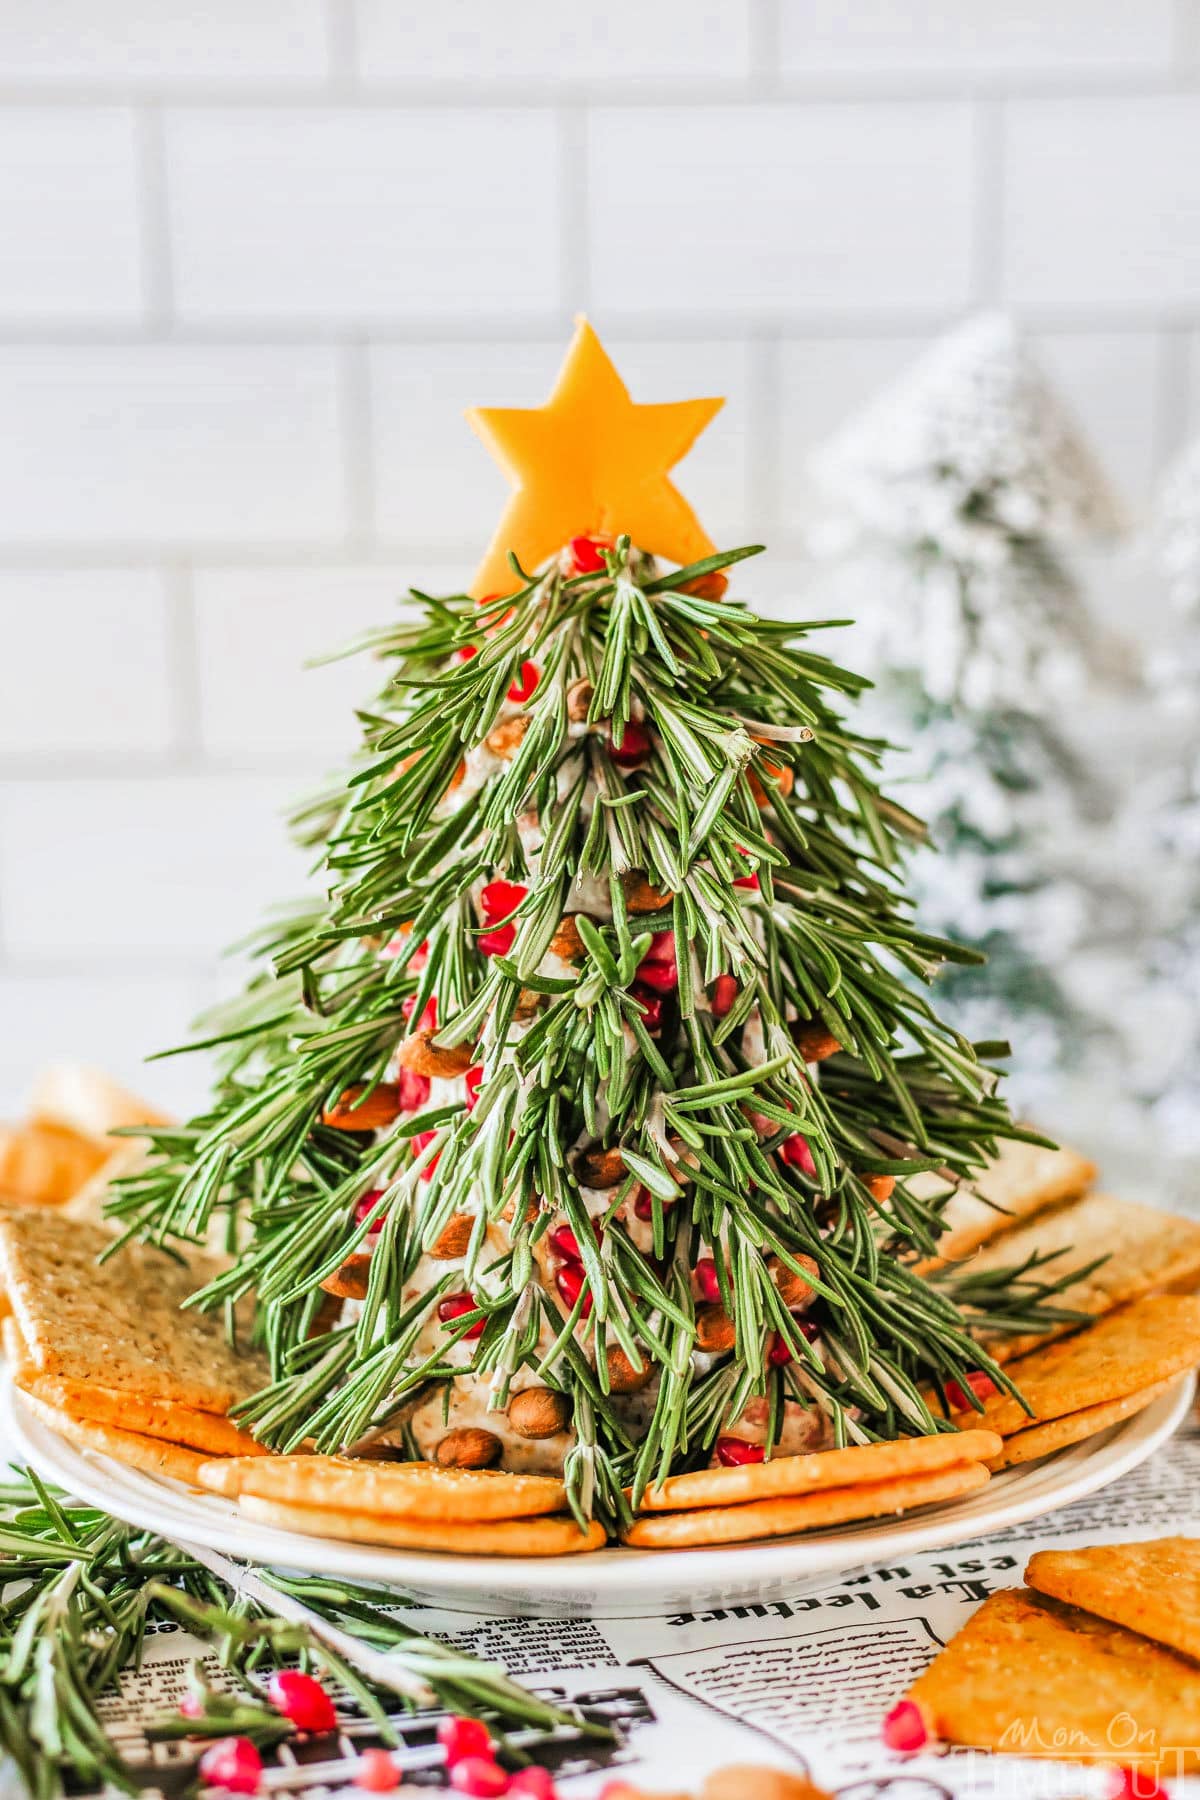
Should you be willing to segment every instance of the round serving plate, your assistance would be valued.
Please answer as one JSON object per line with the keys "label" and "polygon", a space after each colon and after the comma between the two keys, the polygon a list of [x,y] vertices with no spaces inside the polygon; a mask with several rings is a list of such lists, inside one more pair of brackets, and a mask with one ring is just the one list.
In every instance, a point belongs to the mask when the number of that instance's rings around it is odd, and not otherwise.
{"label": "round serving plate", "polygon": [[382,1548],[305,1535],[248,1521],[231,1501],[141,1473],[92,1451],[69,1444],[25,1407],[5,1374],[0,1429],[17,1454],[60,1487],[132,1524],[257,1564],[391,1585],[421,1604],[495,1615],[638,1617],[776,1598],[868,1564],[959,1544],[1052,1512],[1117,1480],[1152,1454],[1185,1418],[1194,1381],[1189,1374],[1143,1411],[1080,1444],[1001,1473],[975,1494],[887,1520],[873,1520],[763,1543],[662,1552],[612,1546],[594,1554],[556,1558],[488,1558]]}

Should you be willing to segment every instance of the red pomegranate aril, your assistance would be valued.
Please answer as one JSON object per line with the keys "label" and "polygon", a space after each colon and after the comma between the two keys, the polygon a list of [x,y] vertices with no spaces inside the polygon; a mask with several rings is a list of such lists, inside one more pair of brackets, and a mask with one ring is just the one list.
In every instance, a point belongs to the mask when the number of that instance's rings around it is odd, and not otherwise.
{"label": "red pomegranate aril", "polygon": [[486,885],[481,892],[480,901],[484,919],[489,923],[509,917],[526,897],[528,890],[526,886],[503,879],[496,879]]}
{"label": "red pomegranate aril", "polygon": [[508,700],[514,704],[524,704],[532,698],[540,682],[540,672],[536,664],[527,660],[522,662],[518,678],[508,689]]}
{"label": "red pomegranate aril", "polygon": [[649,733],[641,723],[631,719],[625,724],[620,745],[616,744],[611,723],[608,729],[610,752],[613,761],[622,767],[630,767],[640,762],[650,750],[651,744]]}
{"label": "red pomegranate aril", "polygon": [[644,1221],[652,1221],[654,1213],[653,1197],[645,1187],[639,1187],[634,1202],[634,1214],[637,1219]]}
{"label": "red pomegranate aril", "polygon": [[[414,1030],[437,1030],[437,1005],[436,996],[431,996],[414,1028]],[[405,1020],[411,1023],[417,997],[413,994],[401,1002],[401,1013]]]}
{"label": "red pomegranate aril", "polygon": [[570,1226],[564,1225],[554,1229],[550,1235],[550,1243],[557,1253],[569,1262],[581,1263],[581,1254],[576,1234]]}
{"label": "red pomegranate aril", "polygon": [[401,1113],[412,1113],[420,1111],[428,1102],[431,1094],[430,1077],[402,1067],[397,1073],[397,1102]]}
{"label": "red pomegranate aril", "polygon": [[516,934],[516,925],[509,924],[481,934],[476,940],[477,946],[484,955],[489,957],[508,955],[513,946]]}
{"label": "red pomegranate aril", "polygon": [[509,1776],[492,1758],[481,1756],[468,1756],[452,1763],[448,1771],[450,1784],[455,1790],[476,1800],[487,1800],[508,1793]]}
{"label": "red pomegranate aril", "polygon": [[448,1715],[439,1722],[437,1729],[437,1739],[445,1754],[448,1763],[453,1763],[468,1757],[477,1756],[488,1758],[492,1757],[492,1740],[487,1727],[479,1720],[463,1715]]}
{"label": "red pomegranate aril", "polygon": [[[463,1292],[445,1297],[437,1306],[437,1315],[440,1322],[449,1325],[459,1318],[476,1310],[477,1302],[470,1293]],[[485,1321],[481,1319],[471,1326],[463,1335],[464,1341],[470,1341],[481,1336],[485,1328]]]}
{"label": "red pomegranate aril", "polygon": [[469,644],[460,647],[457,652],[458,660],[465,662],[471,660],[478,655],[478,646]]}
{"label": "red pomegranate aril", "polygon": [[773,1366],[783,1366],[792,1362],[793,1358],[792,1352],[781,1335],[777,1332],[773,1338],[768,1351],[767,1359],[769,1364]]}
{"label": "red pomegranate aril", "polygon": [[904,1753],[912,1753],[922,1748],[929,1740],[930,1734],[920,1707],[913,1700],[905,1699],[897,1703],[885,1716],[882,1733],[884,1743],[890,1749]]}
{"label": "red pomegranate aril", "polygon": [[645,959],[636,971],[636,979],[640,987],[646,987],[657,993],[667,993],[675,990],[678,985],[678,970],[674,959],[668,962]]}
{"label": "red pomegranate aril", "polygon": [[812,1320],[797,1319],[793,1321],[808,1342],[814,1342],[820,1337],[820,1326]]}
{"label": "red pomegranate aril", "polygon": [[575,574],[604,572],[605,567],[602,548],[610,547],[609,540],[593,538],[588,536],[578,536],[571,539],[568,546]]}
{"label": "red pomegranate aril", "polygon": [[696,1263],[694,1273],[701,1298],[708,1303],[716,1303],[721,1299],[718,1273],[715,1261],[711,1258],[701,1258]]}
{"label": "red pomegranate aril", "polygon": [[[558,1292],[569,1308],[573,1308],[585,1286],[585,1276],[581,1264],[568,1262],[558,1271],[555,1279]],[[584,1297],[581,1312],[582,1318],[587,1318],[592,1311],[593,1301],[592,1295],[589,1291]]]}
{"label": "red pomegranate aril", "polygon": [[484,1070],[482,1065],[474,1065],[466,1071],[464,1078],[466,1092],[465,1101],[466,1110],[472,1111],[477,1103],[479,1091],[484,1078]]}
{"label": "red pomegranate aril", "polygon": [[718,1463],[724,1467],[736,1467],[763,1463],[765,1459],[765,1450],[763,1446],[732,1436],[719,1437],[715,1446]]}
{"label": "red pomegranate aril", "polygon": [[[412,1138],[411,1142],[414,1158],[420,1155],[427,1145],[433,1141],[437,1134],[435,1130],[415,1134]],[[440,1161],[440,1151],[426,1162],[421,1171],[420,1180],[430,1180]]]}
{"label": "red pomegranate aril", "polygon": [[401,1784],[402,1776],[392,1756],[383,1748],[373,1747],[363,1751],[356,1766],[352,1784],[362,1791],[383,1793],[393,1791]]}
{"label": "red pomegranate aril", "polygon": [[711,1002],[712,1015],[718,1019],[724,1018],[730,1011],[737,997],[738,985],[734,978],[728,975],[721,975],[715,980]]}
{"label": "red pomegranate aril", "polygon": [[[969,1371],[966,1378],[969,1389],[981,1403],[1000,1391],[993,1379],[982,1370]],[[946,1399],[952,1411],[974,1410],[970,1396],[956,1379],[952,1378],[945,1383]]]}
{"label": "red pomegranate aril", "polygon": [[558,1792],[552,1776],[547,1769],[535,1765],[519,1771],[511,1778],[507,1792],[511,1799],[518,1796],[520,1800],[558,1800]]}
{"label": "red pomegranate aril", "polygon": [[642,1008],[642,1023],[647,1032],[652,1035],[661,1030],[663,1005],[662,999],[657,995],[636,985],[631,991]]}
{"label": "red pomegranate aril", "polygon": [[204,1717],[205,1705],[203,1700],[200,1696],[193,1693],[187,1693],[180,1702],[177,1710],[182,1717],[193,1719]]}
{"label": "red pomegranate aril", "polygon": [[779,1154],[785,1163],[799,1169],[805,1174],[811,1177],[816,1175],[816,1166],[807,1139],[802,1135],[797,1133],[786,1139],[780,1148]]}
{"label": "red pomegranate aril", "polygon": [[[385,1190],[381,1189],[372,1189],[362,1196],[355,1206],[355,1224],[362,1224],[367,1218],[383,1194]],[[383,1214],[375,1219],[372,1230],[380,1230],[386,1222],[388,1214]]]}
{"label": "red pomegranate aril", "polygon": [[199,1759],[198,1770],[205,1784],[233,1793],[254,1794],[259,1791],[262,1773],[262,1762],[258,1750],[246,1737],[227,1737],[212,1744]]}
{"label": "red pomegranate aril", "polygon": [[754,873],[748,876],[735,878],[732,885],[738,889],[758,891],[761,886],[758,874]]}
{"label": "red pomegranate aril", "polygon": [[271,1676],[268,1686],[269,1703],[299,1730],[309,1732],[326,1732],[336,1728],[337,1718],[333,1702],[323,1686],[315,1677],[299,1671],[278,1671]]}
{"label": "red pomegranate aril", "polygon": [[650,946],[646,953],[644,962],[674,964],[676,960],[675,933],[669,928],[652,934]]}

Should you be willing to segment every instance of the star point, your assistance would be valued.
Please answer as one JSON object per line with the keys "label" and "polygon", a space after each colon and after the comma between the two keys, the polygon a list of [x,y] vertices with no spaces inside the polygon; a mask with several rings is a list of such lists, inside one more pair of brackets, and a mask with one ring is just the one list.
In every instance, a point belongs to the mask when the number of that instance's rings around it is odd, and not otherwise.
{"label": "star point", "polygon": [[627,533],[640,549],[682,565],[712,553],[715,548],[692,509],[668,476],[725,401],[716,398],[647,405],[635,403],[590,323],[582,316],[548,402],[539,408],[471,408],[466,416],[515,488],[469,591],[477,597],[514,591],[517,583],[508,560],[510,550],[528,572],[576,536]]}

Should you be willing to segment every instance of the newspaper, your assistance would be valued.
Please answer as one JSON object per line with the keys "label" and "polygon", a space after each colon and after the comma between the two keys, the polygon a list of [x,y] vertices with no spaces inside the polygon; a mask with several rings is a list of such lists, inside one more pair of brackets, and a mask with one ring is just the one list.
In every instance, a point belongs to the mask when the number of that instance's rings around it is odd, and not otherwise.
{"label": "newspaper", "polygon": [[[614,1778],[672,1795],[698,1792],[706,1775],[725,1763],[771,1764],[804,1775],[842,1800],[1018,1800],[1109,1794],[1112,1773],[1037,1756],[998,1756],[947,1749],[905,1758],[883,1748],[880,1727],[887,1710],[990,1592],[1020,1583],[1027,1558],[1037,1548],[1200,1532],[1200,1430],[1194,1422],[1116,1485],[1036,1522],[954,1548],[846,1571],[841,1578],[758,1603],[709,1608],[697,1594],[694,1609],[647,1617],[590,1620],[504,1619],[426,1608],[405,1608],[407,1622],[504,1666],[528,1687],[569,1707],[580,1720],[603,1721],[615,1729],[611,1744],[572,1728],[517,1735],[514,1741],[553,1771],[564,1800],[591,1800]],[[194,1790],[198,1746],[188,1741],[150,1744],[142,1731],[145,1720],[177,1704],[191,1661],[200,1660],[217,1683],[222,1677],[206,1647],[181,1630],[161,1626],[151,1634],[141,1670],[128,1676],[106,1707],[109,1725],[146,1796],[172,1800]],[[353,1771],[363,1748],[381,1741],[372,1722],[350,1711],[337,1734],[284,1746],[266,1757],[265,1793],[315,1800],[353,1792]],[[437,1711],[396,1715],[405,1788],[440,1788],[445,1776],[436,1740]],[[1200,1800],[1200,1777],[1169,1782],[1174,1800]]]}

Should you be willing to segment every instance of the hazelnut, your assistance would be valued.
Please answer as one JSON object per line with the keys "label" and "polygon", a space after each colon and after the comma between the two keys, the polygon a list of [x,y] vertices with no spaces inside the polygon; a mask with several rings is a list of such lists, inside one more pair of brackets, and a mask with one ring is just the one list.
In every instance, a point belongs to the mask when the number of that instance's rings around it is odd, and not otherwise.
{"label": "hazelnut", "polygon": [[819,1063],[839,1053],[843,1047],[819,1017],[795,1022],[791,1026],[792,1036],[806,1063]]}
{"label": "hazelnut", "polygon": [[533,989],[521,988],[517,996],[513,1016],[517,1021],[526,1021],[536,1016],[545,1003],[545,996]]}
{"label": "hazelnut", "polygon": [[494,1434],[481,1428],[460,1428],[450,1431],[438,1444],[435,1451],[436,1463],[449,1468],[484,1469],[495,1463],[501,1454],[503,1447],[501,1440]]}
{"label": "hazelnut", "polygon": [[671,904],[674,896],[669,892],[659,890],[648,881],[644,871],[632,870],[621,875],[620,880],[628,912],[635,916],[660,912]]}
{"label": "hazelnut", "polygon": [[574,915],[567,914],[563,916],[550,942],[549,951],[566,963],[575,963],[583,959],[583,944]]}
{"label": "hazelnut", "polygon": [[474,1218],[470,1213],[461,1212],[453,1214],[427,1253],[434,1260],[452,1260],[462,1257],[468,1248],[474,1225]]}
{"label": "hazelnut", "polygon": [[411,1072],[428,1077],[448,1078],[463,1075],[473,1064],[473,1054],[470,1046],[462,1044],[442,1047],[434,1043],[435,1031],[427,1028],[419,1030],[402,1042],[397,1050],[397,1060],[400,1066]]}
{"label": "hazelnut", "polygon": [[389,1127],[400,1116],[399,1091],[395,1083],[378,1083],[367,1096],[366,1084],[357,1084],[347,1088],[335,1103],[323,1110],[322,1124],[352,1131],[372,1131]]}
{"label": "hazelnut", "polygon": [[699,597],[711,600],[720,600],[728,590],[729,582],[727,575],[720,571],[712,571],[681,585],[680,591]]}
{"label": "hazelnut", "polygon": [[[775,1254],[770,1254],[767,1259],[767,1268],[786,1309],[790,1312],[802,1312],[810,1306],[815,1296],[814,1288]],[[819,1266],[811,1256],[798,1253],[793,1260],[811,1276],[819,1278]]]}
{"label": "hazelnut", "polygon": [[884,1202],[890,1198],[896,1186],[896,1176],[882,1174],[865,1175],[861,1178],[866,1189],[877,1202]]}
{"label": "hazelnut", "polygon": [[581,678],[572,683],[567,689],[566,700],[568,719],[577,723],[585,721],[588,716],[594,692],[593,684],[589,681]]}
{"label": "hazelnut", "polygon": [[511,1428],[521,1437],[529,1439],[542,1439],[556,1435],[567,1428],[570,1416],[569,1404],[565,1395],[546,1388],[533,1387],[513,1395],[508,1408],[508,1417]]}
{"label": "hazelnut", "polygon": [[575,1176],[581,1186],[597,1190],[615,1188],[625,1177],[626,1167],[620,1147],[605,1148],[595,1144],[578,1153],[575,1163]]}
{"label": "hazelnut", "polygon": [[696,1312],[696,1344],[700,1350],[712,1353],[724,1352],[733,1348],[736,1340],[736,1333],[733,1320],[720,1302],[701,1305]]}
{"label": "hazelnut", "polygon": [[648,1359],[642,1356],[642,1369],[636,1369],[625,1351],[618,1345],[610,1345],[606,1353],[606,1359],[610,1391],[618,1394],[639,1392],[649,1384],[652,1374]]}
{"label": "hazelnut", "polygon": [[327,1294],[341,1298],[364,1300],[367,1293],[371,1256],[370,1252],[354,1252],[336,1272],[325,1279],[320,1285]]}
{"label": "hazelnut", "polygon": [[488,750],[499,759],[507,761],[514,759],[529,725],[528,714],[518,714],[502,720],[487,733],[484,741]]}

